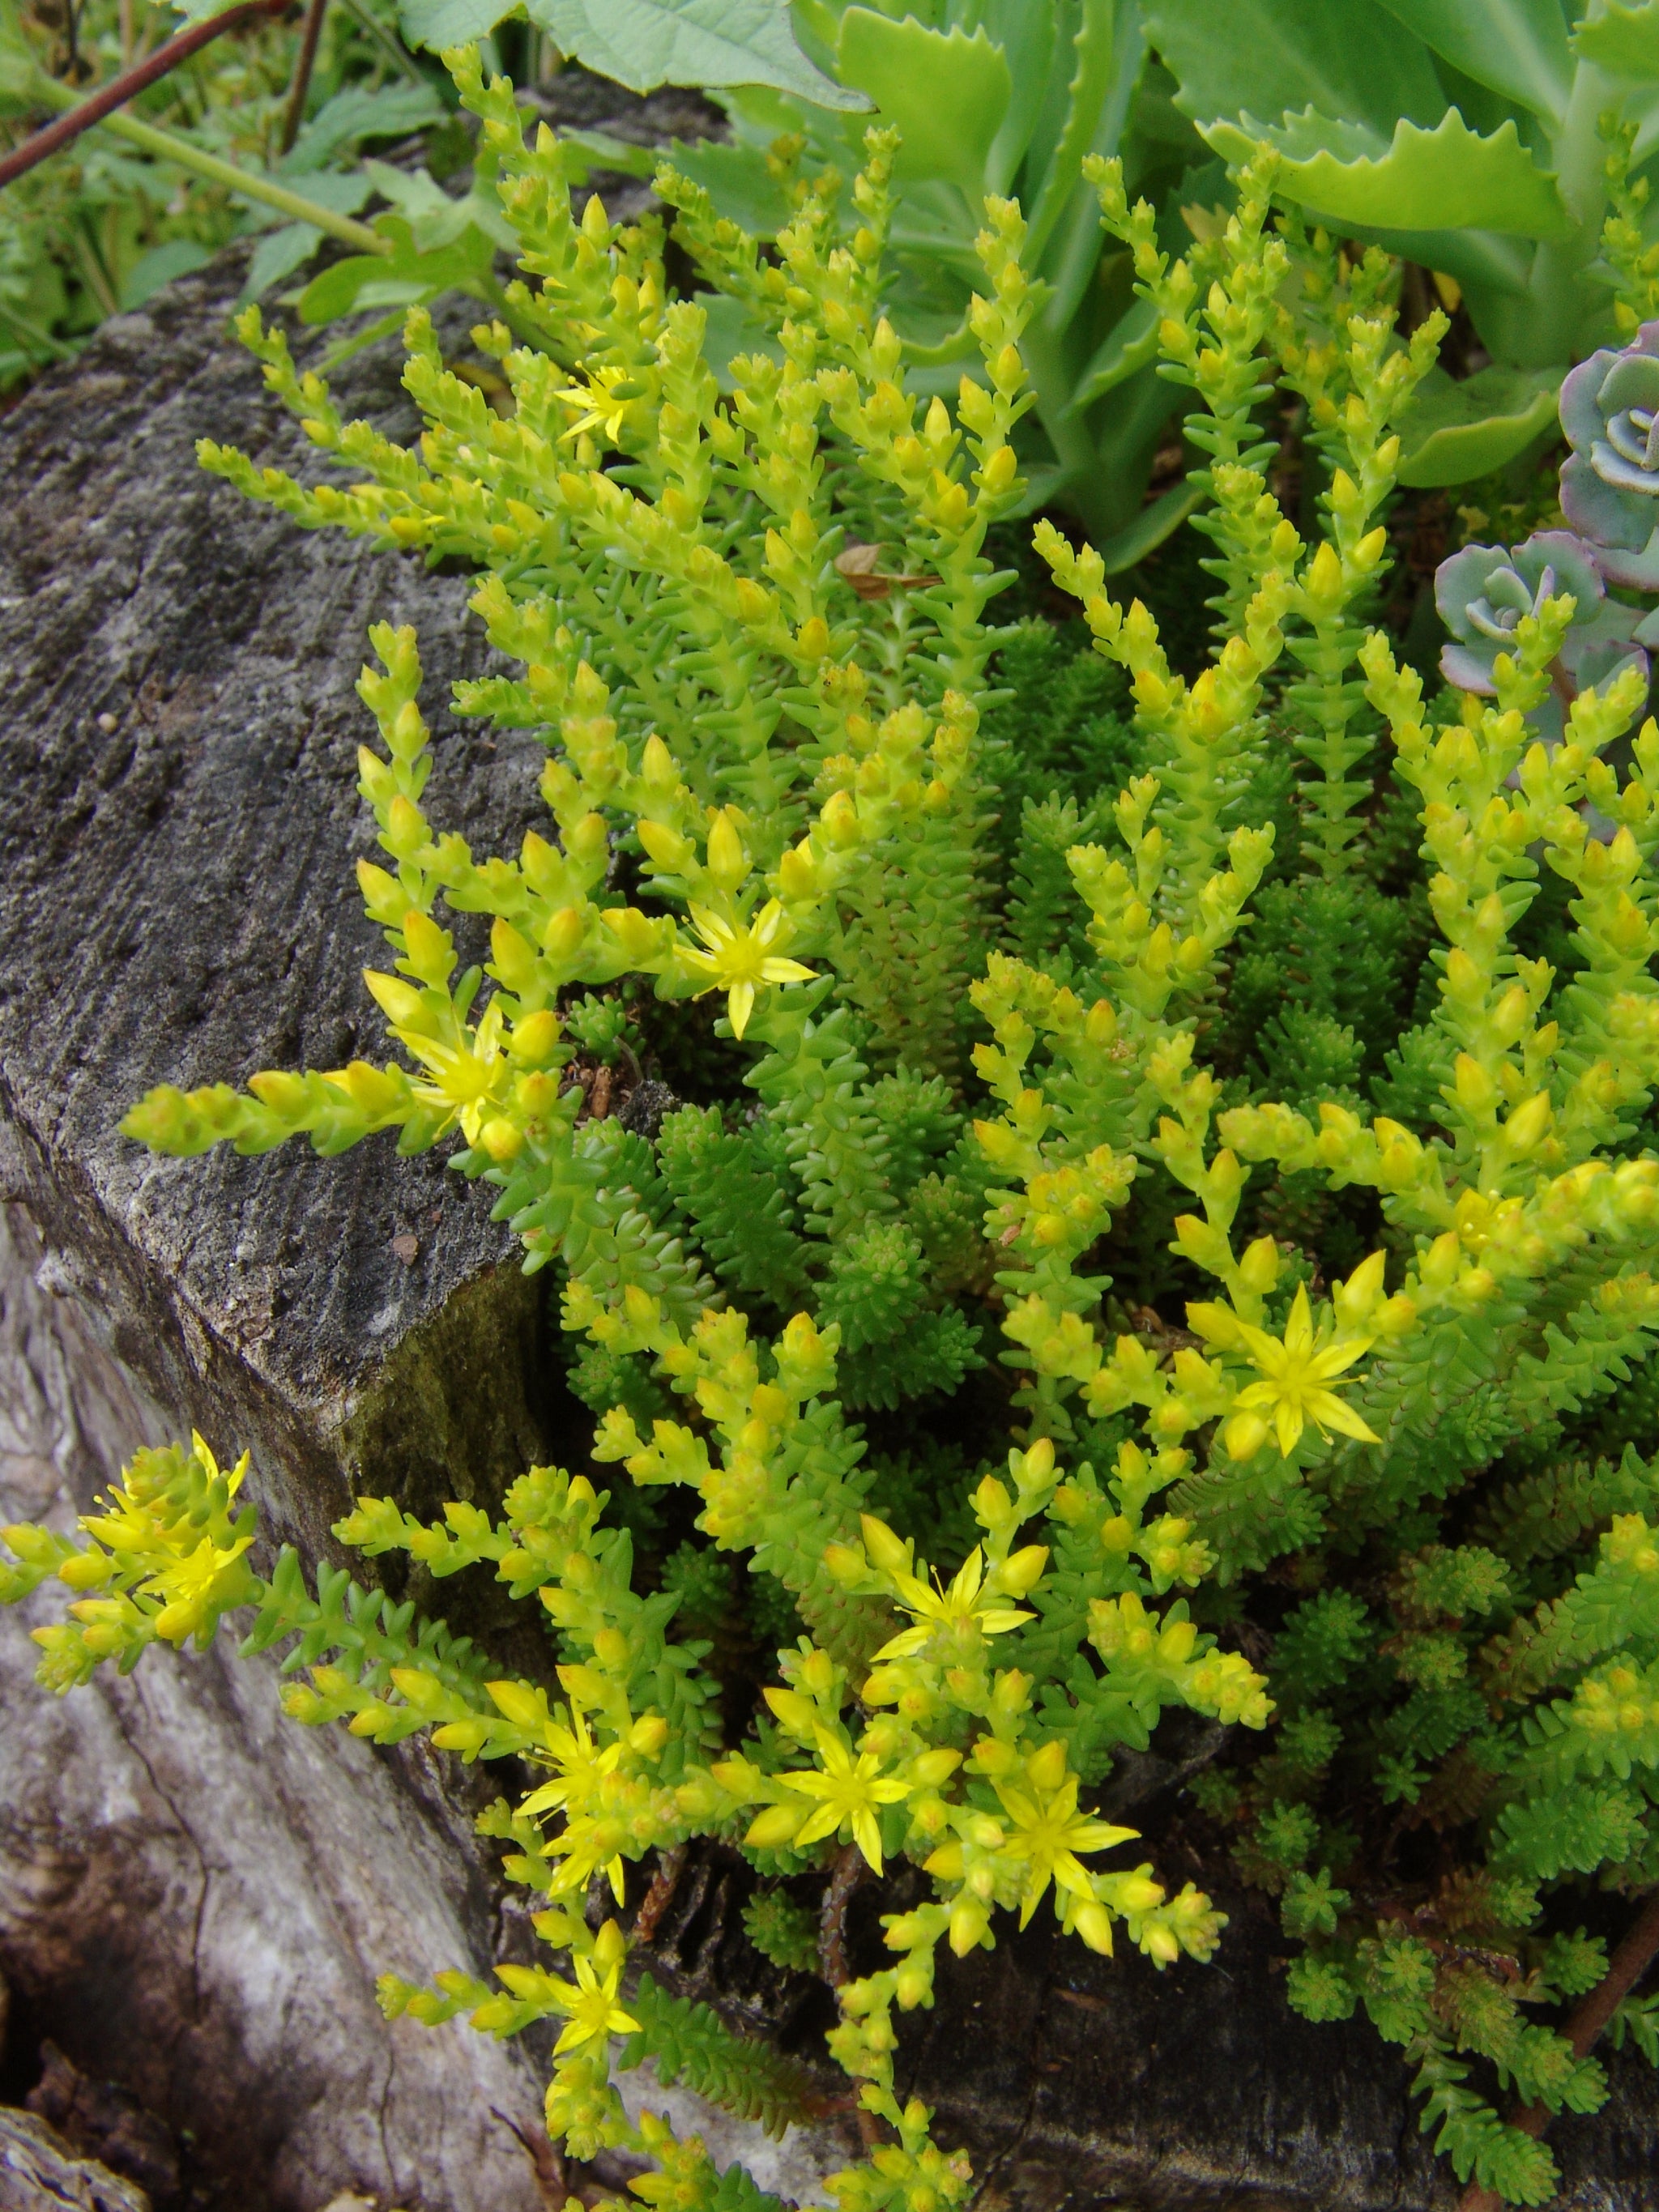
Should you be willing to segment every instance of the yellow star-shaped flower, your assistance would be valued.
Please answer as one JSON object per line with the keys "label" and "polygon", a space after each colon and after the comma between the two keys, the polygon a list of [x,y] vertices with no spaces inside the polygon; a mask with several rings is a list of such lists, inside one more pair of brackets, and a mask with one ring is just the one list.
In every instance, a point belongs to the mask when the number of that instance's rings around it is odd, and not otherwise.
{"label": "yellow star-shaped flower", "polygon": [[617,1999],[623,1964],[619,1960],[601,1977],[589,1958],[579,1957],[575,1960],[576,1987],[563,1984],[555,1993],[556,2001],[569,2019],[555,2047],[556,2057],[590,2041],[604,2042],[612,2033],[638,2033],[640,2023],[622,2008]]}
{"label": "yellow star-shaped flower", "polygon": [[572,1704],[569,1727],[556,1726],[547,1732],[541,1751],[556,1770],[553,1777],[524,1800],[519,1810],[531,1819],[552,1810],[579,1811],[591,1806],[604,1781],[618,1765],[623,1748],[620,1740],[600,1749],[588,1729],[581,1706]]}
{"label": "yellow star-shaped flower", "polygon": [[723,988],[728,992],[728,1012],[733,1035],[741,1039],[752,1011],[757,986],[814,980],[815,972],[794,961],[778,956],[774,948],[787,939],[788,923],[781,903],[776,899],[769,901],[751,924],[741,928],[700,904],[690,907],[690,919],[703,943],[701,948],[678,944],[679,957],[687,967],[710,978],[708,988]]}
{"label": "yellow star-shaped flower", "polygon": [[848,1748],[825,1729],[817,1736],[823,1770],[786,1774],[778,1778],[788,1789],[823,1801],[796,1832],[793,1842],[797,1849],[847,1828],[866,1861],[878,1874],[882,1870],[883,1860],[877,1808],[902,1801],[909,1794],[907,1784],[882,1775],[876,1753],[866,1752],[854,1761]]}
{"label": "yellow star-shaped flower", "polygon": [[959,1644],[1007,1632],[1035,1617],[1031,1613],[1009,1606],[1004,1599],[984,1590],[982,1551],[976,1546],[948,1587],[931,1587],[917,1577],[900,1570],[890,1574],[902,1608],[917,1624],[890,1640],[875,1655],[876,1662],[917,1655],[926,1649],[937,1634],[952,1638]]}
{"label": "yellow star-shaped flower", "polygon": [[[483,1127],[505,1105],[514,1072],[504,1049],[504,1018],[498,1001],[493,999],[475,1027],[451,1020],[448,1037],[434,1036],[398,1018],[413,995],[399,980],[364,971],[371,991],[391,1018],[392,1033],[433,1079],[413,1085],[416,1097],[444,1115],[443,1130],[459,1121],[469,1144],[477,1144]],[[343,1076],[329,1078],[345,1086]]]}
{"label": "yellow star-shaped flower", "polygon": [[[1328,1386],[1369,1348],[1370,1338],[1358,1337],[1318,1346],[1305,1285],[1298,1287],[1281,1340],[1249,1324],[1239,1323],[1239,1335],[1263,1379],[1245,1388],[1236,1400],[1236,1411],[1271,1421],[1282,1455],[1288,1456],[1310,1419],[1323,1435],[1332,1429],[1364,1442],[1379,1443],[1374,1431]],[[1231,1449],[1235,1422],[1229,1422],[1229,1446]]]}
{"label": "yellow star-shaped flower", "polygon": [[551,394],[564,405],[579,410],[576,418],[561,435],[569,440],[596,428],[602,428],[610,443],[616,445],[630,406],[641,395],[636,389],[617,390],[631,384],[631,371],[621,364],[608,364],[588,371],[586,382],[575,381]]}
{"label": "yellow star-shaped flower", "polygon": [[1022,1890],[1020,1926],[1024,1928],[1050,1885],[1085,1903],[1094,1901],[1091,1878],[1076,1854],[1101,1850],[1138,1836],[1139,1831],[1114,1826],[1077,1812],[1078,1776],[1067,1773],[1056,1789],[1047,1790],[1034,1783],[1030,1790],[999,1784],[998,1793],[1010,1823],[1003,1849],[1006,1855],[1024,1863],[1025,1876]]}

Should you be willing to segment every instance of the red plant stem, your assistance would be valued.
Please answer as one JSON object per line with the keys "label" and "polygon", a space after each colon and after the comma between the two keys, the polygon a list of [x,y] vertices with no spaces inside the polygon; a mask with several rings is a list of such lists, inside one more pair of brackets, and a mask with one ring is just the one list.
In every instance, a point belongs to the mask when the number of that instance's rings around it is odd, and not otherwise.
{"label": "red plant stem", "polygon": [[[1620,2002],[1628,1995],[1659,1950],[1659,1891],[1654,1892],[1620,1942],[1601,1981],[1581,2002],[1562,2029],[1577,2058],[1585,2057],[1598,2040]],[[1546,2106],[1531,2105],[1516,2107],[1510,2116],[1510,2124],[1529,2136],[1540,2138],[1552,2116]],[[1503,2200],[1493,2191],[1472,2183],[1460,2200],[1459,2212],[1504,2212]]]}
{"label": "red plant stem", "polygon": [[242,3],[177,34],[143,61],[125,70],[92,96],[37,132],[0,159],[0,187],[6,185],[69,143],[179,64],[191,53],[224,33],[258,19],[277,15],[285,10],[289,0],[242,0]]}
{"label": "red plant stem", "polygon": [[327,0],[309,0],[280,143],[280,153],[284,156],[293,149],[303,119],[305,104],[319,40]]}

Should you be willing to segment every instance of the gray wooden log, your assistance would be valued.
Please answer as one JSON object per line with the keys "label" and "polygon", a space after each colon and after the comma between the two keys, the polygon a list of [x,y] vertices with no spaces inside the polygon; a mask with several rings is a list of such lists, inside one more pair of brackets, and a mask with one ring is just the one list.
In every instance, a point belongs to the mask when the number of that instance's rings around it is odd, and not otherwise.
{"label": "gray wooden log", "polygon": [[[378,1140],[333,1163],[293,1152],[158,1164],[115,1135],[119,1113],[151,1081],[239,1080],[258,1065],[331,1064],[376,1042],[357,972],[378,949],[349,893],[350,860],[368,848],[351,765],[365,720],[351,690],[370,619],[415,620],[428,665],[434,817],[492,849],[537,819],[534,748],[447,719],[447,682],[483,664],[461,585],[331,535],[306,537],[195,471],[190,446],[204,433],[292,465],[303,449],[221,326],[237,270],[221,263],[115,325],[0,428],[0,1163],[43,1248],[33,1279],[63,1297],[55,1323],[17,1287],[29,1342],[57,1343],[49,1463],[59,1512],[143,1438],[191,1419],[226,1451],[250,1444],[265,1520],[314,1559],[355,1488],[386,1489],[422,1514],[453,1496],[489,1504],[530,1459],[586,1449],[553,1382],[543,1287],[525,1282],[481,1193]],[[308,2212],[338,2187],[409,2191],[433,2212],[512,2212],[534,2200],[488,2105],[525,2117],[527,2076],[464,2032],[379,2027],[367,1998],[372,1970],[486,1963],[502,1937],[488,1871],[465,1830],[465,1790],[446,1767],[278,1725],[270,1670],[164,1662],[59,1705],[36,1699],[18,1643],[0,1676],[0,1965],[76,2061],[121,2074],[168,2118],[222,2144],[228,2098],[255,2123],[236,2204]],[[1425,2154],[1397,2057],[1362,2025],[1313,2029],[1287,2011],[1272,1918],[1243,1899],[1217,1968],[1094,1961],[1038,1931],[942,1972],[939,2008],[907,2026],[905,2079],[939,2108],[941,2137],[969,2143],[994,2197],[1022,2205],[1427,2212],[1453,2195]],[[1627,2055],[1606,2115],[1553,2126],[1573,2212],[1656,2212],[1654,2088]],[[514,1667],[544,1669],[548,1650],[459,1582],[442,1592]],[[353,370],[347,403],[407,422],[390,374],[372,358]],[[280,1863],[279,1906],[257,1894],[255,1842]],[[855,1902],[863,1964],[878,1957],[873,1889]],[[734,1953],[714,1942],[714,1990]]]}
{"label": "gray wooden log", "polygon": [[[227,2208],[312,2212],[352,2185],[384,2203],[418,2203],[465,2212],[534,2212],[540,2202],[527,2158],[491,2109],[533,2127],[540,2107],[540,2081],[515,2048],[382,2019],[374,1999],[376,1976],[391,1970],[420,1981],[450,1966],[487,1974],[502,1932],[465,1822],[441,1789],[415,1790],[410,1769],[338,1730],[295,1728],[280,1712],[274,1661],[238,1662],[230,1650],[148,1660],[127,1680],[108,1674],[62,1699],[38,1689],[29,1627],[62,1614],[62,1590],[45,1590],[0,1619],[0,1956],[15,1993],[12,2037],[51,2035],[88,2072],[112,2077],[174,2126],[192,2131],[191,2177]],[[19,1208],[0,1209],[0,1523],[27,1518],[67,1528],[138,1443],[166,1437],[174,1424],[106,1354],[75,1304],[37,1286],[41,1254]]]}

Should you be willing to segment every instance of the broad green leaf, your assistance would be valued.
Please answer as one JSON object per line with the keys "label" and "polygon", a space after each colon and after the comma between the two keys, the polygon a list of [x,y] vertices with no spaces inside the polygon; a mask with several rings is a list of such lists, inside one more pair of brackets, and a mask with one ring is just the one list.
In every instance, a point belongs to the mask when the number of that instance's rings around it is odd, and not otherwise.
{"label": "broad green leaf", "polygon": [[1571,37],[1574,53],[1613,76],[1632,79],[1659,79],[1659,0],[1634,0],[1634,4],[1626,4],[1626,0],[1608,0],[1596,16],[1578,24]]}
{"label": "broad green leaf", "polygon": [[526,0],[526,11],[568,57],[635,92],[643,93],[664,84],[713,88],[762,83],[827,108],[859,109],[866,104],[858,93],[844,89],[813,66],[793,39],[786,0]]}
{"label": "broad green leaf", "polygon": [[1133,521],[1101,544],[1098,549],[1108,574],[1115,574],[1135,565],[1160,546],[1194,512],[1203,497],[1202,489],[1184,479],[1144,507]]}
{"label": "broad green leaf", "polygon": [[1428,46],[1467,76],[1540,115],[1559,118],[1565,112],[1572,82],[1572,62],[1560,0],[1380,0],[1382,7]]}
{"label": "broad green leaf", "polygon": [[1093,403],[1157,356],[1159,317],[1155,301],[1137,299],[1114,326],[1086,366],[1064,415],[1068,419],[1079,414]]}
{"label": "broad green leaf", "polygon": [[1284,156],[1276,189],[1326,217],[1375,229],[1481,229],[1534,238],[1562,237],[1572,226],[1552,173],[1539,168],[1510,120],[1486,138],[1472,132],[1454,107],[1430,131],[1403,118],[1395,125],[1391,143],[1369,151],[1367,134],[1355,125],[1308,111],[1273,129],[1249,118],[1212,125],[1203,135],[1230,160],[1246,160],[1257,142],[1270,144]]}
{"label": "broad green leaf", "polygon": [[1465,483],[1489,473],[1519,455],[1556,422],[1558,392],[1565,368],[1517,369],[1493,365],[1458,383],[1438,370],[1431,371],[1399,426],[1402,451],[1398,480],[1410,488],[1443,487]]}
{"label": "broad green leaf", "polygon": [[672,166],[708,191],[720,215],[757,237],[772,238],[789,222],[791,210],[787,196],[769,169],[763,148],[741,143],[726,143],[708,139],[691,144],[674,142],[669,151]]}
{"label": "broad green leaf", "polygon": [[567,161],[567,172],[573,183],[581,184],[595,168],[649,181],[661,156],[658,149],[621,140],[604,131],[560,127],[558,135],[562,147],[582,157],[580,163]]}
{"label": "broad green leaf", "polygon": [[[324,233],[313,224],[301,221],[285,223],[259,234],[239,300],[240,305],[262,297],[272,286],[298,269],[319,246]],[[356,215],[361,211],[374,191],[371,179],[361,168],[349,172],[311,173],[305,177],[305,197],[339,214]]]}
{"label": "broad green leaf", "polygon": [[399,26],[404,40],[412,48],[425,48],[440,52],[450,47],[465,46],[488,35],[501,20],[514,11],[519,0],[399,0]]}
{"label": "broad green leaf", "polygon": [[1012,82],[1005,54],[980,31],[969,38],[958,27],[944,34],[908,17],[899,22],[860,6],[849,9],[842,21],[838,49],[838,70],[844,83],[870,95],[883,118],[896,125],[903,136],[895,173],[902,179],[943,177],[958,186],[976,214],[988,185],[987,161],[1012,94]]}
{"label": "broad green leaf", "polygon": [[120,304],[125,312],[139,307],[171,280],[203,266],[214,257],[211,250],[193,240],[176,239],[166,241],[141,255],[128,272],[121,288]]}
{"label": "broad green leaf", "polygon": [[414,246],[423,252],[447,246],[476,228],[505,252],[514,252],[520,243],[488,182],[477,177],[465,197],[453,198],[424,170],[405,171],[374,159],[363,163],[363,174],[407,222]]}
{"label": "broad green leaf", "polygon": [[350,256],[329,266],[307,285],[297,306],[301,322],[314,325],[372,307],[414,305],[452,289],[474,289],[490,271],[496,249],[495,241],[474,225],[469,225],[459,236],[433,251],[421,251],[410,222],[399,215],[379,217],[374,227],[394,241],[392,254]]}
{"label": "broad green leaf", "polygon": [[698,293],[695,298],[705,314],[703,357],[714,373],[721,391],[728,394],[735,388],[730,363],[742,356],[761,356],[782,362],[781,349],[769,333],[749,316],[741,303],[723,294]]}
{"label": "broad green leaf", "polygon": [[1370,0],[1150,0],[1146,10],[1150,42],[1179,82],[1179,106],[1200,124],[1245,112],[1273,118],[1311,106],[1324,115],[1355,118],[1387,138],[1401,116],[1431,125],[1444,111],[1447,102],[1428,50]]}
{"label": "broad green leaf", "polygon": [[263,234],[258,240],[239,301],[239,305],[260,299],[276,284],[301,267],[320,244],[323,234],[313,225],[295,222]]}
{"label": "broad green leaf", "polygon": [[403,137],[442,118],[445,111],[434,91],[429,86],[405,82],[391,83],[373,91],[354,85],[329,99],[301,131],[291,151],[280,166],[286,173],[323,169],[343,149],[369,140]]}

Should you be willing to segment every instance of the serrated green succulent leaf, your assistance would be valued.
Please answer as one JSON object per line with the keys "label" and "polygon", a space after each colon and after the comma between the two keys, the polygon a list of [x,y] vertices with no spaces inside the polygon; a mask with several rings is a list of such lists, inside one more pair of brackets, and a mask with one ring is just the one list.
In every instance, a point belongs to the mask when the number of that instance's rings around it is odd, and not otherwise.
{"label": "serrated green succulent leaf", "polygon": [[1634,4],[1626,4],[1626,0],[1609,0],[1593,18],[1579,24],[1572,34],[1572,51],[1577,57],[1617,77],[1638,80],[1659,79],[1659,0],[1634,0]]}
{"label": "serrated green succulent leaf", "polygon": [[1572,62],[1565,23],[1558,0],[1382,0],[1382,5],[1404,27],[1465,76],[1540,115],[1556,117],[1564,112],[1572,84]]}
{"label": "serrated green succulent leaf", "polygon": [[1245,112],[1273,118],[1311,106],[1322,114],[1355,118],[1386,137],[1401,116],[1430,125],[1445,111],[1445,94],[1426,48],[1368,0],[1153,0],[1146,10],[1151,44],[1179,82],[1178,105],[1200,124]]}
{"label": "serrated green succulent leaf", "polygon": [[1202,487],[1184,479],[1144,507],[1135,520],[1105,542],[1099,549],[1108,574],[1116,574],[1135,565],[1160,546],[1200,505],[1203,495]]}
{"label": "serrated green succulent leaf", "polygon": [[1562,368],[1516,369],[1494,365],[1459,383],[1442,375],[1425,380],[1400,425],[1403,456],[1399,472],[1401,482],[1413,488],[1443,487],[1468,482],[1499,468],[1520,453],[1554,422]]}
{"label": "serrated green succulent leaf", "polygon": [[1067,413],[1074,416],[1157,356],[1159,316],[1155,302],[1149,300],[1136,301],[1112,328],[1084,370]]}
{"label": "serrated green succulent leaf", "polygon": [[1480,229],[1542,240],[1568,233],[1571,222],[1551,173],[1539,167],[1510,119],[1485,138],[1471,131],[1454,107],[1431,130],[1399,119],[1389,143],[1365,151],[1366,137],[1355,125],[1308,110],[1274,129],[1249,117],[1212,125],[1203,135],[1230,160],[1245,160],[1258,143],[1271,145],[1283,155],[1277,189],[1322,216],[1378,230]]}
{"label": "serrated green succulent leaf", "polygon": [[958,27],[942,33],[908,16],[899,22],[860,7],[849,9],[842,24],[837,64],[843,82],[869,95],[882,116],[903,133],[896,173],[905,179],[945,177],[959,187],[975,209],[988,187],[987,162],[1013,94],[1012,80],[1006,56],[980,29],[969,38]]}
{"label": "serrated green succulent leaf", "polygon": [[[1118,76],[1122,59],[1119,37],[1124,27],[1113,0],[1086,0],[1072,51],[1073,59],[1065,121],[1043,172],[1041,189],[1030,205],[1034,252],[1039,252],[1076,184],[1084,155],[1095,144],[1111,101],[1115,76],[1122,112],[1127,112],[1133,90]],[[1139,74],[1138,67],[1127,72],[1132,80]]]}

